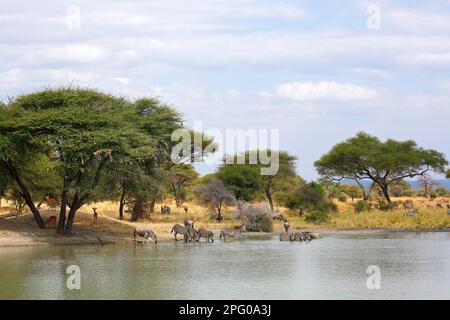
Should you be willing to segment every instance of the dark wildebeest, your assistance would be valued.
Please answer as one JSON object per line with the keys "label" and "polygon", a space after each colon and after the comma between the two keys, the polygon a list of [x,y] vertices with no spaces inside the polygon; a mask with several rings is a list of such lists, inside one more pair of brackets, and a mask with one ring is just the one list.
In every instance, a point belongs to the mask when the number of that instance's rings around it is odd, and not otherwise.
{"label": "dark wildebeest", "polygon": [[240,237],[246,232],[245,225],[241,227],[236,229],[228,228],[223,229],[220,234],[220,238],[221,240],[223,236],[223,238],[225,241],[227,237],[234,238]]}
{"label": "dark wildebeest", "polygon": [[188,209],[189,208],[185,206],[184,209],[184,211],[187,215]]}
{"label": "dark wildebeest", "polygon": [[179,224],[175,224],[172,229],[171,232],[172,233],[174,233],[174,240],[178,241],[177,236],[177,234],[182,234],[186,242],[187,238],[187,231],[186,227],[183,226]]}
{"label": "dark wildebeest", "polygon": [[155,233],[151,230],[145,228],[139,229],[135,228],[134,231],[134,239],[136,242],[136,236],[139,236],[149,241],[152,240],[153,240],[156,245],[157,243],[157,237]]}
{"label": "dark wildebeest", "polygon": [[213,235],[214,237],[214,235],[212,231],[207,230],[203,228],[200,228],[197,233],[198,235],[198,240],[202,239],[200,238],[205,238],[207,243],[208,242],[211,240],[213,243],[214,241]]}

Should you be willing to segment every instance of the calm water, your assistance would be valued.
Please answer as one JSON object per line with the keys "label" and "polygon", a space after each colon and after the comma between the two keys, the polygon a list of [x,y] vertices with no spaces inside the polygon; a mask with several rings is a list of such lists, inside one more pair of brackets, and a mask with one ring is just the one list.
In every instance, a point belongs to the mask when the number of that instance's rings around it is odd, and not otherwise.
{"label": "calm water", "polygon": [[[450,233],[391,233],[374,235],[331,235],[310,243],[293,243],[279,242],[277,238],[268,237],[226,242],[217,241],[212,244],[194,244],[172,243],[143,246],[83,246],[39,248],[0,248],[0,298],[5,299],[228,299],[391,299],[425,298],[450,299]],[[78,265],[81,269],[81,290],[68,290],[66,286],[66,268],[70,265]],[[370,264],[381,267],[381,290],[368,290],[366,284],[368,276],[365,271]]]}

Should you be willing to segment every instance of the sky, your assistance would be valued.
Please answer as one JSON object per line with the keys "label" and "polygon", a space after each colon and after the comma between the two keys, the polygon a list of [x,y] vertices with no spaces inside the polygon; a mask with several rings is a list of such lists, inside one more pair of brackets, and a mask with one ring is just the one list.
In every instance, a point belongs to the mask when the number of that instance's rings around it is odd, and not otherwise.
{"label": "sky", "polygon": [[[415,140],[421,147],[439,150],[450,158],[450,0],[426,1],[289,1],[246,0],[84,1],[28,1],[22,0],[8,1],[0,0],[0,99],[5,101],[18,95],[52,86],[78,86],[94,88],[133,99],[145,96],[157,97],[177,108],[183,115],[186,125],[192,126],[195,121],[201,121],[204,129],[279,129],[280,148],[298,156],[297,172],[306,179],[318,178],[313,163],[336,144],[363,130],[382,139]],[[201,164],[198,168],[202,174],[213,171],[215,166]]]}

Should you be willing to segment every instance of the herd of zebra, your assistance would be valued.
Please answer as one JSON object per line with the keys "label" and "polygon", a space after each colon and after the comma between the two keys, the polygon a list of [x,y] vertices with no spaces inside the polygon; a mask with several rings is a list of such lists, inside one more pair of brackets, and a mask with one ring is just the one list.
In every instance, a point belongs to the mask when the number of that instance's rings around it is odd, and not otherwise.
{"label": "herd of zebra", "polygon": [[299,232],[289,232],[290,225],[288,221],[285,221],[284,224],[285,232],[280,234],[280,241],[310,241],[314,239],[319,239],[319,235],[317,233],[313,233],[308,231],[303,232],[297,231]]}
{"label": "herd of zebra", "polygon": [[[184,242],[199,242],[202,237],[208,242],[214,242],[214,233],[211,231],[204,228],[195,229],[194,223],[192,220],[184,219],[183,225],[179,224],[175,224],[170,232],[174,235],[174,240],[178,241],[177,235],[182,235]],[[242,226],[238,228],[224,228],[220,233],[220,239],[226,240],[226,238],[241,238],[246,231],[245,226]],[[155,233],[151,230],[144,228],[134,228],[134,240],[137,241],[137,236],[138,236],[150,241],[151,239],[156,245],[157,241],[157,237]]]}

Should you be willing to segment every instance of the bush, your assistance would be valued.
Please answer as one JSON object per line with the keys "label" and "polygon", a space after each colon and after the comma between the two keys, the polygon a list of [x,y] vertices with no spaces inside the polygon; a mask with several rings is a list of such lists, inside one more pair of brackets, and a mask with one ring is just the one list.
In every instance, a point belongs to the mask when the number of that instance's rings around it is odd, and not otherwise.
{"label": "bush", "polygon": [[355,210],[355,212],[359,213],[363,212],[371,210],[370,209],[370,204],[365,201],[361,200],[359,200],[354,204]]}
{"label": "bush", "polygon": [[390,211],[396,208],[397,204],[393,202],[389,203],[383,200],[380,200],[378,204],[378,209],[382,211]]}
{"label": "bush", "polygon": [[337,199],[339,200],[337,201],[344,202],[344,204],[347,200],[347,196],[343,194],[339,195],[338,195]]}
{"label": "bush", "polygon": [[244,202],[239,202],[237,206],[238,210],[236,213],[236,218],[242,220],[245,226],[247,231],[264,232],[273,232],[273,225],[272,212],[264,205],[254,205]]}
{"label": "bush", "polygon": [[327,223],[331,220],[330,219],[329,211],[325,210],[321,209],[323,210],[317,210],[313,211],[305,217],[305,221],[309,223],[318,224]]}

